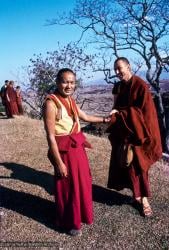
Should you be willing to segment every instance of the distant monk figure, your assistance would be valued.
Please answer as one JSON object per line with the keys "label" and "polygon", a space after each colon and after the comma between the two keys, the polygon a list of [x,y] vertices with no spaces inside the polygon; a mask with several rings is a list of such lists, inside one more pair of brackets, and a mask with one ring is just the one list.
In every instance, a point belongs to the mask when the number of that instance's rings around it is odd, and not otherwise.
{"label": "distant monk figure", "polygon": [[5,95],[6,89],[9,83],[9,80],[5,80],[5,84],[1,87],[0,96],[1,94],[2,103],[5,107]]}
{"label": "distant monk figure", "polygon": [[17,101],[16,92],[14,88],[14,81],[9,81],[9,84],[6,89],[6,93],[5,96],[6,102],[8,113],[8,118],[13,118],[14,115],[19,115],[18,107],[17,105]]}
{"label": "distant monk figure", "polygon": [[6,93],[7,87],[9,84],[9,80],[5,80],[5,83],[2,87],[0,92],[1,96],[2,103],[5,108],[5,112],[7,117],[9,116],[9,113],[6,101]]}
{"label": "distant monk figure", "polygon": [[23,115],[23,110],[22,101],[21,90],[20,86],[17,86],[16,89],[16,97],[17,103],[19,114],[19,115]]}
{"label": "distant monk figure", "polygon": [[92,224],[93,220],[92,191],[92,180],[88,160],[86,153],[85,148],[90,146],[85,137],[81,131],[79,119],[90,122],[109,122],[111,118],[100,117],[87,115],[77,106],[73,98],[71,97],[75,90],[76,84],[76,74],[70,69],[64,68],[58,72],[56,81],[57,85],[57,91],[50,95],[48,95],[45,103],[44,116],[44,120],[49,148],[49,152],[48,156],[55,170],[55,191],[56,213],[56,220],[57,226],[69,231],[69,234],[73,236],[81,234],[81,224],[83,223]]}
{"label": "distant monk figure", "polygon": [[[141,208],[144,216],[152,216],[152,210],[148,201],[148,197],[150,197],[150,189],[148,177],[148,171],[151,165],[157,161],[162,155],[161,141],[158,122],[155,107],[148,85],[139,77],[132,74],[129,62],[124,56],[116,59],[114,66],[115,73],[120,80],[120,84],[115,86],[112,93],[116,96],[115,100],[111,123],[112,123],[110,127],[109,126],[110,136],[109,136],[112,146],[111,160],[110,165],[108,183],[108,187],[118,190],[128,187],[132,190],[135,201]],[[123,156],[125,156],[125,161],[123,161]]]}

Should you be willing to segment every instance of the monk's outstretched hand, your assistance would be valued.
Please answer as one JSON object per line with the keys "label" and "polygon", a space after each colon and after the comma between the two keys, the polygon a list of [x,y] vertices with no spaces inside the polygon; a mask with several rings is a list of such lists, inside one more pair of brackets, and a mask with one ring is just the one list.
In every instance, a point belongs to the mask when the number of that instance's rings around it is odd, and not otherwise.
{"label": "monk's outstretched hand", "polygon": [[114,109],[109,113],[110,116],[114,114],[120,112],[118,110]]}

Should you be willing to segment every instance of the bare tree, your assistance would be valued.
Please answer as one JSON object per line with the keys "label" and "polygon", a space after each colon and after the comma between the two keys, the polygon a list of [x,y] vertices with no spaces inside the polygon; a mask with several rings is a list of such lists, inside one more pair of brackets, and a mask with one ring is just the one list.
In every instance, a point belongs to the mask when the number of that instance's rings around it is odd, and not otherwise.
{"label": "bare tree", "polygon": [[[70,43],[63,47],[58,44],[58,49],[51,52],[47,52],[47,56],[38,55],[34,55],[34,59],[30,59],[31,64],[28,68],[29,82],[31,83],[26,86],[27,88],[25,92],[25,98],[26,102],[31,108],[32,110],[32,106],[35,114],[36,112],[36,117],[41,117],[41,112],[46,95],[51,92],[57,87],[55,82],[57,74],[60,69],[65,67],[70,68],[77,73],[77,85],[83,84],[86,79],[87,75],[86,73],[90,68],[93,58],[93,56],[84,53],[82,49],[74,44]],[[31,97],[32,104],[30,101],[29,95],[33,95]]]}
{"label": "bare tree", "polygon": [[[167,138],[165,114],[162,100],[162,96],[160,86],[160,77],[164,71],[169,71],[169,46],[167,40],[169,37],[169,0],[77,0],[75,8],[68,14],[63,15],[57,19],[50,20],[49,24],[76,25],[82,29],[81,37],[79,39],[80,42],[84,37],[88,44],[94,44],[103,58],[103,65],[97,69],[104,71],[107,82],[112,78],[112,72],[106,61],[109,55],[116,57],[126,54],[131,55],[131,59],[134,55],[139,58],[140,62],[144,64],[144,68],[146,79],[151,85],[155,93],[158,113],[160,118],[160,125],[163,139]],[[164,148],[166,151],[166,143],[164,139]],[[93,37],[88,38],[90,33]]]}

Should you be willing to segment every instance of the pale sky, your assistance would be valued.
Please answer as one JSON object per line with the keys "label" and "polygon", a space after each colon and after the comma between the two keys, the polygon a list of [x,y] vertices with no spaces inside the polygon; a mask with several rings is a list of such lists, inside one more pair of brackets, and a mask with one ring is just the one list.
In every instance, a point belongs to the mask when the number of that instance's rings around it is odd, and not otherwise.
{"label": "pale sky", "polygon": [[[57,25],[47,26],[45,25],[47,20],[57,17],[57,13],[67,12],[75,7],[76,0],[0,0],[0,87],[3,85],[5,80],[11,80],[18,81],[23,80],[22,73],[23,72],[22,67],[26,67],[31,64],[29,60],[35,55],[41,54],[45,56],[47,51],[53,51],[57,49],[57,43],[60,43],[61,47],[72,41],[77,41],[80,37],[81,31],[75,26],[61,26]],[[103,78],[102,73],[95,75],[95,78]]]}
{"label": "pale sky", "polygon": [[33,54],[46,54],[47,51],[54,51],[57,47],[57,42],[60,42],[61,46],[66,44],[71,41],[74,41],[79,38],[80,34],[80,30],[76,27],[66,26],[60,26],[56,25],[52,26],[45,26],[46,20],[56,17],[57,12],[68,11],[72,9],[75,4],[76,0],[0,0],[0,59],[0,85],[1,87],[6,79],[11,80],[18,80],[22,66],[27,66],[30,64],[29,59],[33,57]]}

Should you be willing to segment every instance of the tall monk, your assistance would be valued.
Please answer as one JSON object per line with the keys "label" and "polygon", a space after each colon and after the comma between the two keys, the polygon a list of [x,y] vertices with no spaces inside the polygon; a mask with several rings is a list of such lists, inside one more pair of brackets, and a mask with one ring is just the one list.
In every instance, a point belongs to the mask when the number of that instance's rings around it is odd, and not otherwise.
{"label": "tall monk", "polygon": [[[114,69],[117,76],[120,80],[119,84],[114,86],[113,93],[115,96],[114,108],[112,112],[111,125],[108,129],[110,133],[109,137],[112,145],[112,149],[108,181],[108,187],[118,190],[122,190],[124,188],[129,188],[132,190],[135,202],[141,206],[143,215],[147,217],[153,214],[152,209],[148,200],[150,196],[150,186],[148,178],[148,171],[151,165],[157,161],[162,155],[161,141],[157,116],[154,103],[147,83],[139,77],[132,74],[130,63],[126,57],[118,57],[114,64]],[[129,144],[133,154],[133,160],[129,166],[122,164],[122,153],[121,149],[128,146]],[[119,154],[121,151],[121,157]]]}
{"label": "tall monk", "polygon": [[14,81],[9,81],[9,83],[6,89],[5,95],[7,110],[8,110],[7,113],[8,118],[13,118],[15,114],[16,115],[20,115],[19,114],[17,103],[17,99],[16,92],[14,88]]}
{"label": "tall monk", "polygon": [[76,85],[76,75],[71,69],[63,68],[58,73],[56,81],[57,87],[57,91],[53,94],[47,96],[44,108],[44,121],[47,137],[49,147],[48,156],[54,168],[55,174],[54,178],[55,182],[55,192],[56,214],[56,225],[68,231],[70,235],[77,235],[81,234],[81,223],[92,224],[93,220],[92,193],[92,181],[90,169],[86,153],[85,148],[90,146],[80,128],[79,118],[85,121],[92,122],[109,122],[111,118],[92,116],[88,115],[79,108],[72,97],[71,97],[74,92]]}

